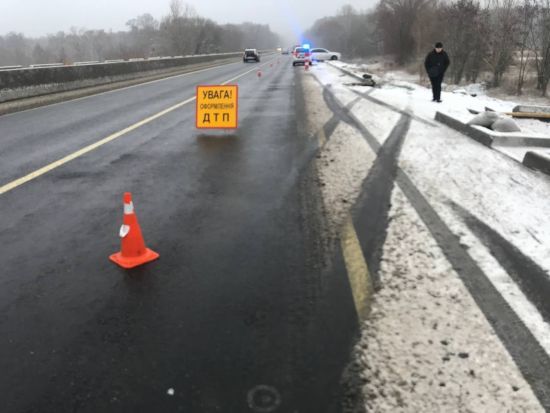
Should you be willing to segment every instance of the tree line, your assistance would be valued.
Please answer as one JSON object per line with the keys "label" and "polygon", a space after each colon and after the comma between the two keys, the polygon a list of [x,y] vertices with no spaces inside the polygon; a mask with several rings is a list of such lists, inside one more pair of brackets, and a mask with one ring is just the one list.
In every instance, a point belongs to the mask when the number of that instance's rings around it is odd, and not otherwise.
{"label": "tree line", "polygon": [[404,65],[414,62],[421,63],[424,57],[436,41],[442,41],[452,61],[447,78],[454,83],[479,81],[482,73],[490,73],[490,86],[497,87],[501,85],[505,74],[513,78],[515,92],[521,95],[527,80],[534,79],[536,89],[546,97],[550,75],[550,0],[486,0],[482,3],[476,0],[380,0],[374,9],[367,11],[358,11],[350,6],[344,6],[336,15],[318,20],[304,36],[318,44],[341,52],[348,57],[365,57],[379,55],[393,55],[397,64]]}
{"label": "tree line", "polygon": [[0,37],[0,66],[52,63],[64,63],[68,64],[80,61],[101,61],[115,59],[146,58],[157,56],[172,56],[229,52],[239,51],[247,47],[262,49],[275,48],[279,42],[279,36],[272,32],[268,25],[249,23],[220,25],[209,19],[199,16],[193,8],[179,0],[172,0],[169,5],[169,12],[159,20],[148,14],[141,15],[127,22],[128,30],[115,32],[102,30],[91,30],[72,28],[68,33],[62,32],[38,38],[29,38],[20,33],[10,33]]}

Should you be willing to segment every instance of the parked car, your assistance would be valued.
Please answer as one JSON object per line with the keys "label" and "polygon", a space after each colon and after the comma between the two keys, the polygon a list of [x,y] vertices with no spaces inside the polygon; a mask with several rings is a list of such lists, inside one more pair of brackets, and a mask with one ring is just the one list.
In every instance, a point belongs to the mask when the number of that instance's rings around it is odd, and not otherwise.
{"label": "parked car", "polygon": [[318,61],[331,60],[340,60],[341,58],[341,53],[329,51],[329,50],[322,48],[313,48],[315,49],[311,49],[311,56],[312,60]]}
{"label": "parked car", "polygon": [[293,52],[293,66],[295,66],[299,64],[305,65],[307,61],[310,65],[311,63],[311,53],[309,48],[301,47],[296,47]]}
{"label": "parked car", "polygon": [[256,50],[258,49],[245,49],[244,53],[243,54],[243,62],[247,62],[250,60],[257,61],[255,62],[260,62],[260,56],[258,51]]}

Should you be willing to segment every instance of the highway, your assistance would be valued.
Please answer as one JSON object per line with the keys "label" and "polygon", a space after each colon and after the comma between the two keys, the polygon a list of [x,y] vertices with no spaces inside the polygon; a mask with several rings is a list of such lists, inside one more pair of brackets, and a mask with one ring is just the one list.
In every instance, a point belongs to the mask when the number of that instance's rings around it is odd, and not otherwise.
{"label": "highway", "polygon": [[[2,412],[271,412],[339,412],[341,375],[359,326],[340,251],[328,253],[319,245],[320,201],[314,186],[310,185],[310,165],[319,143],[304,131],[301,80],[286,57],[267,57],[259,64],[235,63],[62,103],[0,117],[0,355]],[[239,128],[235,131],[203,131],[195,129],[195,88],[198,84],[239,84]],[[121,247],[118,232],[122,219],[122,193],[131,192],[147,245],[160,253],[160,259],[134,270],[122,270],[107,259]]]}
{"label": "highway", "polygon": [[[433,120],[438,106],[427,105],[423,88],[391,80],[375,88],[360,85],[336,62],[292,67],[290,56],[264,55],[261,63],[228,63],[0,117],[0,401],[0,413],[129,412],[348,413],[408,411],[550,411],[550,318],[548,264],[549,179]],[[238,85],[238,129],[197,129],[195,115],[197,85]],[[125,192],[130,192],[147,246],[160,254],[160,259],[126,271],[108,259],[122,248],[119,231],[132,206],[122,204]]]}

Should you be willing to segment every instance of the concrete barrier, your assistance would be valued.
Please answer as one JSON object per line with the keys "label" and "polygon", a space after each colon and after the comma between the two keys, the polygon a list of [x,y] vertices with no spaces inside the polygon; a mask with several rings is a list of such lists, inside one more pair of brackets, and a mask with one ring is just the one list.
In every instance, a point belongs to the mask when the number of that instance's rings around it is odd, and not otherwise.
{"label": "concrete barrier", "polygon": [[99,64],[102,62],[98,61],[84,61],[82,62],[74,62],[73,65],[75,66],[84,65],[88,65]]}
{"label": "concrete barrier", "polygon": [[211,62],[224,59],[241,58],[242,52],[189,56],[185,57],[154,60],[130,61],[55,67],[40,67],[0,71],[0,103],[20,99],[73,90],[116,82],[135,79],[172,70],[189,65]]}
{"label": "concrete barrier", "polygon": [[366,86],[372,86],[372,87],[376,85],[376,81],[374,80],[375,76],[369,73],[367,73],[359,74],[346,69],[338,65],[333,64],[331,61],[327,61],[326,63],[339,70],[343,73],[347,75],[356,79]]}
{"label": "concrete barrier", "polygon": [[10,70],[19,69],[23,68],[23,66],[17,65],[13,65],[11,66],[0,66],[0,71],[3,70]]}
{"label": "concrete barrier", "polygon": [[480,143],[486,146],[491,147],[492,143],[492,139],[489,135],[482,132],[477,129],[472,128],[472,127],[461,120],[441,112],[436,112],[435,116],[435,120],[440,122],[448,126],[453,129],[466,135]]}
{"label": "concrete barrier", "polygon": [[519,105],[514,107],[512,111],[515,112],[540,113],[543,114],[550,114],[550,106],[545,106],[523,105]]}
{"label": "concrete barrier", "polygon": [[466,121],[441,112],[437,112],[434,119],[468,136],[482,144],[489,147],[499,146],[516,147],[523,146],[550,147],[550,137],[537,134],[522,132],[512,132],[506,133],[493,131],[484,127],[476,125],[468,125]]}
{"label": "concrete barrier", "polygon": [[534,151],[528,151],[525,155],[522,163],[526,166],[540,171],[546,174],[550,174],[550,152]]}
{"label": "concrete barrier", "polygon": [[62,67],[66,65],[63,63],[48,63],[46,64],[35,64],[29,65],[29,68],[40,68],[57,67]]}

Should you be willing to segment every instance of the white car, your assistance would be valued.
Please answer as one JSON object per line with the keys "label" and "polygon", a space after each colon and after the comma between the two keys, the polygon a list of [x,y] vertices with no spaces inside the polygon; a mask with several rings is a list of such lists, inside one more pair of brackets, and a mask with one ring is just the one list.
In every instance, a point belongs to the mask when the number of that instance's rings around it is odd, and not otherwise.
{"label": "white car", "polygon": [[340,60],[341,58],[341,53],[329,51],[329,50],[322,48],[313,48],[315,49],[311,49],[311,56],[312,60],[318,61],[329,60]]}

